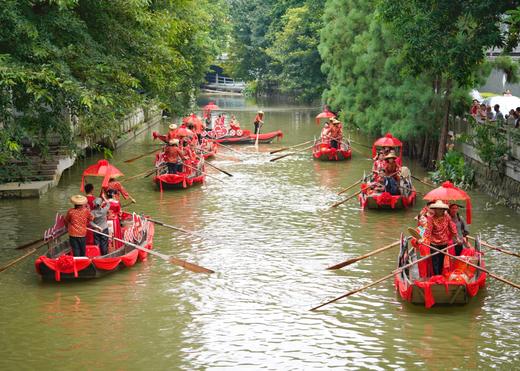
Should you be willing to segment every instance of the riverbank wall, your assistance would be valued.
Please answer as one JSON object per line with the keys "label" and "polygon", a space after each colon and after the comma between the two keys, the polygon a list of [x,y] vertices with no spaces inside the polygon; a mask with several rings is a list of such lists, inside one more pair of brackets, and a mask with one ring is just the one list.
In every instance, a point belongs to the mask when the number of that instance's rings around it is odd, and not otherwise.
{"label": "riverbank wall", "polygon": [[[503,170],[499,171],[491,168],[481,159],[476,148],[467,143],[458,143],[455,148],[464,155],[467,166],[471,166],[475,172],[475,183],[478,189],[497,199],[497,204],[502,204],[515,210],[520,212],[520,145],[516,144],[511,135],[507,134],[509,150],[508,158],[504,165]],[[457,135],[463,134],[468,135],[473,135],[473,130],[470,123],[466,120],[457,120],[453,129],[456,136]]]}
{"label": "riverbank wall", "polygon": [[[63,172],[75,164],[78,153],[72,153],[63,150],[57,145],[46,159],[36,158],[31,159],[35,175],[30,181],[22,182],[12,182],[0,184],[0,199],[11,198],[38,198],[59,184]],[[120,122],[119,133],[118,137],[111,140],[111,146],[114,149],[121,147],[147,129],[160,123],[162,118],[162,111],[156,106],[140,107],[129,114]],[[84,152],[89,146],[85,143],[78,143],[78,152]]]}

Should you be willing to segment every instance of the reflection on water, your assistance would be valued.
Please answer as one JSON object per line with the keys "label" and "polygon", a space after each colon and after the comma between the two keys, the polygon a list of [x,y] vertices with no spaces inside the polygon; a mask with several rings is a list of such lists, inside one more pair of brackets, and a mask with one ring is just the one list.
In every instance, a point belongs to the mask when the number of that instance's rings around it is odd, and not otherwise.
{"label": "reflection on water", "polygon": [[[310,152],[304,152],[270,163],[269,149],[308,141],[320,133],[312,118],[317,111],[287,105],[254,104],[240,97],[218,98],[215,102],[230,113],[235,106],[243,128],[250,128],[257,106],[266,111],[265,131],[283,129],[285,136],[282,143],[269,145],[234,147],[246,153],[237,160],[235,153],[220,149],[225,157],[213,160],[214,164],[233,174],[231,178],[207,167],[207,171],[224,183],[208,178],[205,185],[178,192],[159,193],[149,178],[129,182],[126,187],[138,201],[131,208],[178,227],[200,231],[200,238],[157,226],[154,248],[216,270],[212,276],[194,274],[152,257],[146,262],[96,281],[53,284],[39,283],[30,259],[1,274],[0,294],[4,299],[0,308],[0,325],[4,334],[0,339],[0,369],[41,367],[70,369],[71,360],[82,369],[193,369],[216,368],[254,369],[397,368],[487,368],[494,365],[502,369],[518,368],[518,292],[493,280],[468,306],[427,309],[399,301],[389,281],[313,313],[308,308],[386,275],[395,267],[397,250],[385,252],[338,271],[326,271],[325,267],[393,242],[410,224],[421,203],[413,210],[394,212],[361,211],[357,199],[331,210],[330,204],[357,191],[356,187],[339,197],[335,193],[359,179],[371,163],[355,152],[352,162],[334,163],[312,162]],[[0,253],[2,263],[18,255],[12,247],[33,239],[53,221],[55,210],[66,211],[68,195],[78,192],[81,170],[98,159],[89,159],[65,174],[58,188],[38,200],[0,201],[0,231],[5,237]],[[484,239],[514,250],[520,243],[520,235],[513,211],[501,207],[485,208],[490,198],[474,193],[475,219],[472,232],[480,231]],[[153,165],[151,156],[127,165],[122,161],[154,148],[149,133],[116,152],[114,162],[127,176],[145,171]],[[520,280],[516,260],[492,250],[486,254],[489,268],[514,281]],[[367,157],[371,150],[358,147]]]}

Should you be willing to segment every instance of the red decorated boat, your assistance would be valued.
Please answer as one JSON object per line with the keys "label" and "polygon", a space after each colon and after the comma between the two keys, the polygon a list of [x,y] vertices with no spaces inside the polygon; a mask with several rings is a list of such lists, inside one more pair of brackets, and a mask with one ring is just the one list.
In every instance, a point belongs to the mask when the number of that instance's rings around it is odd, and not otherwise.
{"label": "red decorated boat", "polygon": [[[211,130],[202,132],[203,137],[214,140],[216,142],[223,144],[255,144],[257,136],[249,130],[244,130],[238,127],[232,128],[227,128],[221,121],[216,123],[215,127]],[[283,133],[279,129],[277,131],[259,134],[259,138],[258,139],[259,143],[270,143],[276,138],[283,138]]]}
{"label": "red decorated boat", "polygon": [[204,161],[197,161],[191,162],[185,161],[182,172],[180,172],[173,174],[169,174],[164,158],[164,151],[156,155],[155,165],[156,169],[156,174],[153,179],[155,183],[159,188],[161,192],[165,189],[182,189],[190,187],[194,185],[201,184],[205,181],[204,169]]}
{"label": "red decorated boat", "polygon": [[[401,167],[401,174],[398,186],[399,194],[392,195],[383,188],[383,190],[379,191],[373,186],[377,183],[376,174],[372,174],[369,178],[369,180],[361,183],[361,191],[358,197],[362,209],[403,209],[411,207],[415,204],[417,195],[411,179],[411,173],[407,167]],[[362,178],[367,180],[367,177]]]}
{"label": "red decorated boat", "polygon": [[[87,245],[85,257],[73,257],[67,235],[63,233],[64,223],[61,227],[56,228],[60,218],[57,217],[57,224],[46,233],[45,237],[49,239],[47,253],[37,258],[35,262],[36,272],[46,281],[56,281],[98,278],[127,267],[131,267],[140,261],[146,261],[148,253],[128,245],[121,243],[114,242],[113,251],[101,257],[99,247],[95,245]],[[116,230],[114,236],[128,242],[132,243],[149,250],[153,249],[154,224],[145,218],[134,214],[123,212],[120,218],[122,227]]]}
{"label": "red decorated boat", "polygon": [[349,159],[352,157],[352,151],[350,147],[347,143],[341,142],[341,147],[338,149],[331,147],[329,141],[322,138],[315,142],[313,149],[313,158],[323,161],[341,161]]}
{"label": "red decorated boat", "polygon": [[[450,305],[455,304],[466,304],[478,293],[479,289],[484,287],[486,282],[486,273],[470,266],[465,261],[480,267],[485,268],[484,256],[481,252],[480,239],[476,238],[474,249],[464,248],[459,257],[462,261],[451,259],[449,265],[445,267],[442,275],[430,276],[422,274],[421,263],[428,264],[429,259],[415,264],[395,275],[394,284],[397,291],[402,299],[415,304],[423,304],[428,308],[438,304]],[[398,269],[417,260],[417,241],[413,238],[405,238],[401,236],[401,247],[398,259]],[[450,254],[454,255],[454,251],[447,250]],[[409,247],[410,240],[413,247]]]}

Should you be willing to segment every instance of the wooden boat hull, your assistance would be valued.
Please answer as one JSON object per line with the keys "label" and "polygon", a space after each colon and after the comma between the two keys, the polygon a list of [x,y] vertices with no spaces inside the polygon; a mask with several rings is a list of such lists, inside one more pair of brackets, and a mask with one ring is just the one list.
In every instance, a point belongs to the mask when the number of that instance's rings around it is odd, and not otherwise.
{"label": "wooden boat hull", "polygon": [[[486,273],[476,270],[472,270],[470,274],[471,267],[467,267],[468,271],[463,272],[457,270],[444,272],[444,275],[429,277],[421,277],[416,264],[411,267],[394,276],[394,285],[401,299],[413,304],[424,305],[429,308],[435,305],[462,305],[466,304],[485,286],[486,278]],[[402,237],[401,238],[401,247],[398,259],[398,268],[417,260],[415,247],[409,248],[408,244],[409,240]],[[473,253],[473,257],[465,256],[462,258],[475,259],[475,264],[484,268],[485,265],[483,256],[480,252],[480,240],[475,241],[474,250],[463,250],[462,255]],[[460,279],[458,275],[453,276],[452,273],[457,272],[464,274],[465,279]]]}
{"label": "wooden boat hull", "polygon": [[415,188],[408,196],[400,195],[395,195],[393,196],[387,193],[379,194],[369,194],[362,192],[358,197],[360,204],[362,209],[368,208],[369,209],[403,209],[411,207],[415,204],[416,200],[416,193]]}
{"label": "wooden boat hull", "polygon": [[[216,142],[223,144],[254,144],[256,141],[256,134],[247,134],[251,132],[246,131],[242,136],[227,136],[215,139]],[[279,138],[283,137],[283,132],[279,130],[273,132],[265,133],[261,133],[258,139],[259,143],[271,143],[275,138]]]}
{"label": "wooden boat hull", "polygon": [[156,169],[156,174],[153,179],[153,181],[161,192],[164,190],[174,190],[185,189],[196,185],[203,184],[205,180],[204,170],[204,166],[203,162],[196,162],[188,166],[184,166],[184,172],[172,174],[168,174],[163,159],[163,153],[161,153],[156,155],[155,165]]}
{"label": "wooden boat hull", "polygon": [[346,160],[351,159],[352,155],[352,150],[346,145],[342,143],[341,148],[337,149],[331,147],[328,143],[324,143],[320,140],[321,141],[316,142],[313,148],[313,159],[323,161],[342,161]]}
{"label": "wooden boat hull", "polygon": [[[68,239],[65,237],[53,241],[46,254],[37,258],[35,262],[35,268],[37,272],[41,277],[43,281],[73,281],[99,278],[123,269],[134,266],[138,262],[146,260],[148,253],[127,245],[125,245],[109,254],[102,256],[95,256],[96,254],[85,257],[72,257]],[[140,246],[147,249],[153,249],[154,223],[147,221],[144,225],[143,232],[140,242],[133,240],[128,242],[134,242]],[[90,246],[90,248],[95,248],[99,251],[97,246]],[[125,213],[127,217],[132,215]],[[89,249],[86,254],[89,255]]]}

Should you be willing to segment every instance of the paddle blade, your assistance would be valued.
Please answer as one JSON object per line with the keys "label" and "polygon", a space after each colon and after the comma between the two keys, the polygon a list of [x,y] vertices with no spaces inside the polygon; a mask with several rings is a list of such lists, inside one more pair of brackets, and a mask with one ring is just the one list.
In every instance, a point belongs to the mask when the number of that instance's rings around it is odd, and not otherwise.
{"label": "paddle blade", "polygon": [[208,274],[215,273],[214,271],[197,265],[192,263],[190,263],[184,260],[172,257],[169,261],[173,264],[181,267],[188,270],[198,273],[206,273]]}
{"label": "paddle blade", "polygon": [[407,230],[411,236],[415,238],[417,240],[421,240],[422,238],[418,231],[415,229],[411,227],[408,227]]}
{"label": "paddle blade", "polygon": [[353,258],[345,261],[343,262],[329,267],[325,269],[329,270],[335,270],[340,269],[344,267],[352,264],[362,259],[358,257],[357,258]]}
{"label": "paddle blade", "polygon": [[289,148],[290,147],[285,147],[275,150],[269,152],[270,154],[274,154],[285,150]]}

